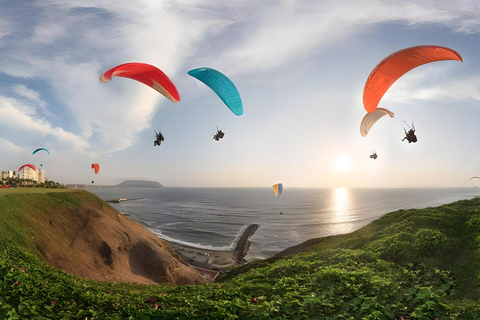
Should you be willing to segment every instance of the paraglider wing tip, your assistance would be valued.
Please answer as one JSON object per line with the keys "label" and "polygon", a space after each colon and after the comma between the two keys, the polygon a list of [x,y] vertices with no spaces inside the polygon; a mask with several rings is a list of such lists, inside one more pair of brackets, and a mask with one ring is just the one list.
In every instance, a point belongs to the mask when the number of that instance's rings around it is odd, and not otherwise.
{"label": "paraglider wing tip", "polygon": [[195,76],[198,72],[202,72],[206,71],[211,68],[203,67],[199,67],[201,68],[195,68],[188,71],[187,74],[193,77],[195,77]]}
{"label": "paraglider wing tip", "polygon": [[106,75],[102,74],[99,79],[101,82],[105,83],[110,81],[111,79],[112,78],[108,78],[104,76]]}

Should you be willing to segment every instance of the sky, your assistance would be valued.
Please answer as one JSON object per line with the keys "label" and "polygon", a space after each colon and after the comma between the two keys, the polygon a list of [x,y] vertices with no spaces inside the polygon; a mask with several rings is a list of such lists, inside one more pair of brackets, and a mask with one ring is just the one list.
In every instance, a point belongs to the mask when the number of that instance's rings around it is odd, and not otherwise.
{"label": "sky", "polygon": [[[281,181],[285,189],[292,187],[474,187],[480,180],[468,180],[480,174],[480,1],[454,1],[314,0],[310,1],[284,0],[198,1],[188,0],[22,1],[0,0],[0,170],[15,170],[28,162],[45,169],[47,178],[62,183],[113,185],[127,179],[154,180],[171,187],[268,187]],[[361,136],[359,127],[365,112],[362,100],[364,85],[371,71],[384,58],[398,50],[419,45],[441,45],[457,51],[464,61],[440,61],[421,66],[407,73],[391,86],[378,105],[395,113],[395,118],[384,117],[377,122],[366,137]],[[148,86],[130,79],[115,77],[108,83],[99,82],[100,75],[114,66],[128,62],[141,62],[154,65],[168,75],[180,93],[181,101],[175,104]],[[186,74],[190,69],[208,66],[224,73],[235,83],[243,102],[244,114],[236,117],[206,85]],[[405,122],[415,125],[418,143],[403,141]],[[153,146],[155,129],[166,137],[161,146]],[[226,134],[219,142],[212,139],[217,127]],[[51,154],[31,152],[40,147],[48,148]],[[100,163],[100,173],[94,174],[91,163]],[[376,160],[368,158],[373,150],[379,155]]]}

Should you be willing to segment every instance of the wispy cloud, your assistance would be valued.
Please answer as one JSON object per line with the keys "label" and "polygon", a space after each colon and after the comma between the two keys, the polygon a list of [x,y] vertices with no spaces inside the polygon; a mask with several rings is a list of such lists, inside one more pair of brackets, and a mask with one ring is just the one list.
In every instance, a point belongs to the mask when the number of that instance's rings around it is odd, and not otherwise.
{"label": "wispy cloud", "polygon": [[480,76],[472,76],[464,79],[450,79],[434,87],[419,88],[419,86],[415,87],[414,83],[411,83],[403,88],[402,92],[399,92],[399,96],[398,100],[406,101],[418,100],[440,100],[444,99],[459,100],[475,100],[480,101]]}
{"label": "wispy cloud", "polygon": [[[458,32],[480,32],[479,18],[472,13],[480,11],[478,1],[464,1],[460,7],[448,1],[406,1],[398,2],[371,0],[367,1],[345,0],[341,5],[336,1],[234,1],[226,3],[216,0],[204,1],[201,5],[192,0],[174,1],[142,1],[134,3],[126,1],[49,1],[37,2],[24,8],[25,14],[19,15],[14,3],[4,6],[0,15],[0,70],[19,80],[13,91],[23,99],[0,98],[0,112],[9,126],[24,127],[39,134],[50,135],[59,143],[71,143],[78,152],[111,152],[124,149],[134,144],[137,134],[149,126],[158,107],[171,102],[146,86],[123,79],[115,79],[107,84],[99,83],[98,78],[102,72],[120,63],[139,61],[154,64],[175,80],[181,67],[201,49],[213,44],[203,42],[216,36],[215,50],[205,50],[223,71],[230,73],[249,73],[278,67],[381,23],[392,21],[414,25],[429,23],[446,25]],[[54,91],[55,103],[23,83],[31,79],[45,82]],[[54,109],[61,109],[75,126],[53,124]]]}
{"label": "wispy cloud", "polygon": [[13,142],[3,138],[0,138],[0,150],[1,148],[3,154],[16,155],[18,155],[24,153],[27,149],[27,148],[19,146],[14,143]]}
{"label": "wispy cloud", "polygon": [[343,40],[353,35],[361,33],[380,23],[395,22],[411,25],[434,24],[447,26],[459,32],[470,33],[480,33],[480,18],[473,13],[480,11],[480,3],[473,1],[462,1],[460,5],[450,1],[406,1],[398,2],[371,0],[367,1],[344,0],[340,5],[336,0],[314,2],[285,0],[276,2],[275,6],[261,6],[256,14],[247,18],[244,37],[238,40],[235,45],[221,56],[223,67],[233,73],[237,72],[241,73],[268,69],[280,66],[290,61],[298,60],[315,50]]}
{"label": "wispy cloud", "polygon": [[34,90],[28,88],[24,85],[18,84],[20,85],[16,85],[13,89],[14,92],[23,97],[24,97],[30,101],[35,103],[44,108],[47,104],[46,103],[41,97],[39,93]]}
{"label": "wispy cloud", "polygon": [[[36,136],[43,136],[48,135],[58,143],[60,147],[77,152],[81,152],[88,147],[88,143],[79,137],[58,127],[52,127],[47,121],[33,117],[26,111],[21,102],[10,98],[0,97],[0,122],[6,130],[17,129],[30,134],[28,144],[31,144],[31,141],[35,139]],[[23,143],[27,144],[25,139]]]}
{"label": "wispy cloud", "polygon": [[477,75],[460,77],[452,75],[452,66],[445,67],[445,61],[443,67],[438,66],[434,67],[424,67],[411,73],[407,73],[390,88],[381,100],[381,105],[413,103],[417,100],[429,100],[433,101],[446,99],[455,100],[476,100],[480,101],[480,76]]}
{"label": "wispy cloud", "polygon": [[[58,101],[56,108],[67,108],[80,129],[76,136],[83,139],[80,149],[85,149],[87,140],[91,150],[101,152],[111,152],[124,149],[135,141],[135,135],[150,125],[151,120],[159,104],[170,102],[148,87],[122,79],[117,79],[106,85],[98,81],[99,75],[111,67],[124,62],[139,61],[154,64],[173,77],[185,58],[193,54],[195,46],[203,37],[206,32],[216,30],[223,18],[209,17],[203,8],[196,6],[191,0],[172,3],[168,1],[142,1],[134,6],[116,1],[106,1],[101,4],[85,1],[46,1],[35,5],[36,18],[17,17],[23,24],[12,31],[17,38],[4,47],[4,53],[0,58],[0,69],[11,76],[23,79],[40,79],[51,86]],[[22,84],[17,84],[13,91],[29,103],[10,102],[16,104],[17,116],[30,117],[22,123],[41,124],[37,129],[43,128],[51,134],[54,126],[49,123],[48,115],[38,113],[38,106],[49,108],[39,94]],[[69,128],[62,128],[67,133]]]}
{"label": "wispy cloud", "polygon": [[53,118],[54,116],[47,108],[47,102],[43,100],[39,92],[29,88],[25,85],[21,84],[17,84],[12,88],[12,92],[16,93],[19,96],[25,101],[24,106],[27,106],[24,111],[25,112],[30,115],[33,116]]}

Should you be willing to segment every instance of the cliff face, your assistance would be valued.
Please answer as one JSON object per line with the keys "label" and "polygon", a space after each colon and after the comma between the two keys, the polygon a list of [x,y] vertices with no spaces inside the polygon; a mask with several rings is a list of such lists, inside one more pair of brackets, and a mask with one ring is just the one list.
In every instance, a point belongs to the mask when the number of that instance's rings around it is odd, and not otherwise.
{"label": "cliff face", "polygon": [[207,282],[200,274],[182,260],[170,249],[169,244],[133,221],[124,216],[94,195],[83,191],[76,191],[72,193],[35,195],[24,195],[27,199],[28,220],[25,220],[25,231],[34,243],[42,258],[52,265],[84,278],[103,281],[131,282],[147,284],[161,283],[190,284],[199,284]]}

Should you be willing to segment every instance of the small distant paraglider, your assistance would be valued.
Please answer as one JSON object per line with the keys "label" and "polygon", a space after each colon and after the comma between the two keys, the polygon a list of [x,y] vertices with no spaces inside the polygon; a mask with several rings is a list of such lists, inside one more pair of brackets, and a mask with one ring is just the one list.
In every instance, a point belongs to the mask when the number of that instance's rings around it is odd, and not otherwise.
{"label": "small distant paraglider", "polygon": [[[94,169],[95,174],[98,174],[100,168],[99,164],[95,164],[95,163],[91,165],[91,168]],[[94,183],[93,179],[91,183],[93,184]]]}
{"label": "small distant paraglider", "polygon": [[369,131],[376,122],[381,118],[386,115],[388,115],[392,118],[394,117],[394,113],[386,109],[382,108],[378,108],[372,113],[367,113],[362,120],[360,127],[361,136],[366,137]]}
{"label": "small distant paraglider", "polygon": [[94,169],[95,174],[98,174],[100,168],[99,164],[95,164],[95,163],[91,165],[91,168]]}
{"label": "small distant paraglider", "polygon": [[136,62],[131,63],[126,63],[115,67],[107,71],[100,76],[100,81],[105,83],[111,80],[113,76],[129,78],[130,79],[136,80],[152,88],[160,93],[170,100],[176,103],[180,102],[180,96],[175,86],[168,76],[155,66],[148,64]]}
{"label": "small distant paraglider", "polygon": [[[470,180],[475,179],[480,179],[480,177],[476,176],[474,176],[470,178]],[[476,186],[475,187],[476,189]]]}
{"label": "small distant paraglider", "polygon": [[402,140],[403,142],[406,138],[407,139],[409,143],[415,143],[417,142],[417,138],[415,134],[415,128],[413,122],[411,128],[405,121],[405,124],[409,127],[409,131],[407,132],[405,128],[404,129],[406,135]]}
{"label": "small distant paraglider", "polygon": [[369,158],[376,159],[377,159],[378,155],[377,155],[376,151],[372,151],[372,153],[369,157]]}
{"label": "small distant paraglider", "polygon": [[164,137],[162,133],[160,132],[157,133],[155,130],[156,138],[154,142],[154,146],[160,146],[162,141],[164,141]]}
{"label": "small distant paraglider", "polygon": [[216,141],[218,141],[223,138],[225,134],[220,130],[219,130],[217,126],[217,132],[214,136],[213,134],[213,139]]}
{"label": "small distant paraglider", "polygon": [[44,151],[48,153],[49,155],[50,153],[50,151],[48,149],[44,148],[39,148],[35,149],[32,153],[32,155],[34,155],[38,152],[43,150]]}
{"label": "small distant paraglider", "polygon": [[275,197],[280,197],[282,193],[283,189],[283,184],[281,183],[277,183],[279,184],[276,184],[272,186],[275,194],[277,196]]}
{"label": "small distant paraglider", "polygon": [[[34,155],[38,152],[40,151],[44,151],[48,153],[49,155],[50,153],[50,151],[48,149],[44,148],[39,148],[35,149],[32,153],[32,155]],[[40,166],[43,166],[41,163]]]}

